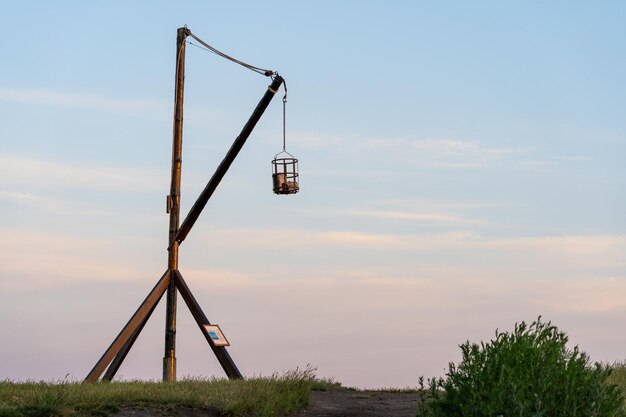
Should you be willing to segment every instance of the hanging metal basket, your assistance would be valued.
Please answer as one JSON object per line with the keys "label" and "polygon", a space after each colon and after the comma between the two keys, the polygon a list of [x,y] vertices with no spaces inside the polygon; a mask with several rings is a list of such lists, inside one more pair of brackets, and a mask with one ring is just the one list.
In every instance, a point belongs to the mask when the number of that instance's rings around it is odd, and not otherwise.
{"label": "hanging metal basket", "polygon": [[285,195],[290,194],[294,194],[299,191],[298,176],[298,159],[285,151],[277,154],[272,162],[273,173],[272,177],[273,183],[273,192],[276,194],[281,194]]}

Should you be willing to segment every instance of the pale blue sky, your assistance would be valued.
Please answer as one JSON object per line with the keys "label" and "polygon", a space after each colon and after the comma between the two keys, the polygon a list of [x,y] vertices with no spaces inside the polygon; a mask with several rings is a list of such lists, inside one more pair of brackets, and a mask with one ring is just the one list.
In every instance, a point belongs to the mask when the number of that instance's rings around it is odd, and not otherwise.
{"label": "pale blue sky", "polygon": [[[459,358],[458,344],[468,339],[478,341],[541,314],[563,328],[594,360],[625,360],[626,260],[625,182],[626,110],[626,4],[619,2],[273,2],[33,2],[5,3],[0,18],[0,217],[0,317],[13,342],[0,345],[0,378],[26,379],[83,378],[166,267],[167,216],[164,209],[169,186],[176,29],[185,24],[207,43],[254,65],[279,70],[288,83],[287,149],[301,160],[301,193],[287,198],[271,194],[270,160],[281,148],[281,98],[273,102],[182,248],[180,269],[211,320],[220,324],[233,345],[230,352],[245,375],[265,374],[311,364],[348,385],[367,387],[415,385],[419,376],[441,375],[448,362]],[[185,214],[265,90],[268,79],[191,46],[187,50],[182,207]],[[128,378],[160,378],[164,306],[160,306],[119,373]],[[179,309],[179,375],[223,375],[184,308]]]}

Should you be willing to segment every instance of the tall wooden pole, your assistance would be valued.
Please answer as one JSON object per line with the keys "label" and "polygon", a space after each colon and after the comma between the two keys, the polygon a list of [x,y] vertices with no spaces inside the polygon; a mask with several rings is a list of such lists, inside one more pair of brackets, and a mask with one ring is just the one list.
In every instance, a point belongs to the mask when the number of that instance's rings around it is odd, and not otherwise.
{"label": "tall wooden pole", "polygon": [[[185,40],[190,31],[186,28],[179,28],[177,32],[176,74],[172,158],[172,166],[170,194],[168,198],[168,208],[170,216],[169,229],[168,268],[171,277],[175,277],[174,272],[178,270],[178,243],[175,239],[179,227],[180,207],[180,195],[182,152],[183,118],[184,79],[185,65]],[[176,355],[175,357],[177,291],[174,279],[171,279],[167,291],[166,323],[165,330],[165,349],[163,363],[163,382],[174,382],[176,378]]]}

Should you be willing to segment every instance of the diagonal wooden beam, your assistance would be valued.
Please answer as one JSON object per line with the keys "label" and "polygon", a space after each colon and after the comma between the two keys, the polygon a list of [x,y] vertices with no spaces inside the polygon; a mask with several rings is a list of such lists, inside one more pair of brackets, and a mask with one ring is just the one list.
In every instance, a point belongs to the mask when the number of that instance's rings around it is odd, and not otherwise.
{"label": "diagonal wooden beam", "polygon": [[[224,176],[227,172],[269,104],[285,79],[276,74],[271,84],[260,101],[247,122],[233,143],[231,147],[202,192],[194,203],[187,216],[179,227],[174,240],[182,243],[193,226],[204,208]],[[170,239],[170,247],[174,244]]]}
{"label": "diagonal wooden beam", "polygon": [[129,352],[147,322],[158,304],[158,300],[152,307],[146,316],[140,324],[135,330],[119,352],[113,360],[102,378],[104,380],[111,381],[119,369],[119,368]]}
{"label": "diagonal wooden beam", "polygon": [[87,382],[96,382],[111,362],[118,354],[134,333],[142,324],[152,311],[164,293],[171,279],[169,271],[166,271],[151,291],[125,326],[99,360],[84,380]]}
{"label": "diagonal wooden beam", "polygon": [[205,325],[211,324],[193,295],[182,276],[178,270],[173,271],[174,276],[173,278],[177,288],[179,291],[199,327],[228,377],[231,379],[243,379],[243,376],[237,367],[224,346],[215,346],[213,340],[204,326]]}

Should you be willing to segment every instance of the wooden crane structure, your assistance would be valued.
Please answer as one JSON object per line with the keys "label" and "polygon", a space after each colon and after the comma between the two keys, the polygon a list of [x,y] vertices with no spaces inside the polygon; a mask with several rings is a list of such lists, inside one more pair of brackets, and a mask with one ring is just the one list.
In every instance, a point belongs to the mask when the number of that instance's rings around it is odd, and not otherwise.
{"label": "wooden crane structure", "polygon": [[[178,259],[179,247],[185,239],[215,190],[242,148],[257,123],[284,81],[278,73],[249,65],[228,56],[210,46],[196,36],[186,27],[177,29],[176,71],[175,100],[170,193],[167,197],[167,211],[169,215],[169,227],[168,260],[167,269],[127,323],[86,377],[85,381],[94,382],[100,379],[111,380],[115,375],[162,297],[166,293],[167,306],[166,311],[165,350],[163,362],[163,381],[172,382],[176,381],[176,320],[177,292],[181,295],[202,333],[229,379],[239,379],[243,377],[227,350],[225,345],[216,338],[210,323],[180,272]],[[192,37],[210,51],[259,73],[271,78],[272,81],[257,106],[185,218],[180,224],[180,209],[183,119],[183,106],[185,67],[185,51],[187,37]]]}

